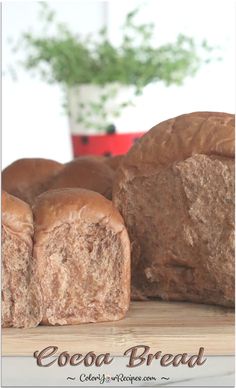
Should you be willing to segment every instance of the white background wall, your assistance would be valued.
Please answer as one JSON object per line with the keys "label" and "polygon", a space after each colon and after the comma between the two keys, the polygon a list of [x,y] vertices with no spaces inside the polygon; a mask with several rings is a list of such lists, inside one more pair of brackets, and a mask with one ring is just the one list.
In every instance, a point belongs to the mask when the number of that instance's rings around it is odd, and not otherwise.
{"label": "white background wall", "polygon": [[[198,40],[206,38],[210,45],[221,47],[222,61],[213,63],[203,67],[195,78],[187,79],[182,87],[171,86],[167,88],[161,83],[148,86],[145,91],[144,96],[137,105],[135,117],[127,115],[120,122],[119,128],[123,131],[145,131],[158,122],[165,119],[179,114],[197,110],[214,110],[225,111],[233,113],[235,109],[235,4],[234,0],[149,0],[142,2],[145,6],[140,14],[142,21],[154,21],[156,26],[156,43],[162,44],[168,41],[173,41],[178,33],[190,34]],[[18,73],[18,82],[13,81],[7,73],[3,78],[3,137],[3,154],[2,163],[3,167],[20,157],[45,157],[64,162],[71,158],[71,148],[68,123],[61,106],[62,96],[59,86],[50,86],[21,70]],[[109,26],[110,37],[116,44],[119,40],[119,27],[123,21],[125,14],[137,4],[139,0],[100,1],[79,0],[72,2],[66,1],[48,2],[57,13],[60,20],[68,22],[72,29],[81,33],[96,32],[105,22]],[[18,39],[21,33],[31,28],[36,31],[40,30],[40,22],[37,17],[38,6],[36,2],[4,2],[2,14],[3,26],[3,70],[7,69],[7,64],[14,64],[15,58],[10,49],[8,42],[8,38]]]}

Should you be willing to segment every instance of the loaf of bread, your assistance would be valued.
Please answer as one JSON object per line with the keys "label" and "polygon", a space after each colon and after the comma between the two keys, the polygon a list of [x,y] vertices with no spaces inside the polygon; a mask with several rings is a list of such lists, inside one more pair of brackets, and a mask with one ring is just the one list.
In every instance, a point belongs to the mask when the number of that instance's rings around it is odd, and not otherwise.
{"label": "loaf of bread", "polygon": [[36,158],[20,159],[16,161],[3,170],[2,175],[2,188],[9,193],[17,197],[30,204],[34,203],[34,198],[45,190],[47,184],[49,179],[57,173],[59,172],[63,165],[55,161],[46,159]]}
{"label": "loaf of bread", "polygon": [[115,181],[113,195],[114,203],[123,216],[132,243],[132,299],[161,298],[165,300],[176,300],[234,306],[234,116],[230,114],[209,112],[197,112],[184,115],[165,121],[154,127],[135,144],[123,161]]}
{"label": "loaf of bread", "polygon": [[43,324],[56,325],[77,324],[87,322],[95,322],[119,320],[124,317],[129,305],[130,295],[130,242],[122,218],[111,202],[99,194],[94,192],[82,189],[59,189],[46,192],[37,197],[33,210],[35,219],[34,255],[37,265],[37,278],[43,292]]}
{"label": "loaf of bread", "polygon": [[89,155],[87,156],[83,156],[79,158],[81,159],[85,159],[103,162],[107,165],[113,170],[116,171],[124,156],[124,155],[105,156],[101,155]]}
{"label": "loaf of bread", "polygon": [[114,155],[116,156],[107,157],[104,161],[105,163],[115,171],[117,170],[124,156],[125,155]]}
{"label": "loaf of bread", "polygon": [[4,192],[2,194],[2,327],[33,327],[38,325],[42,318],[42,306],[41,293],[37,282],[35,282],[35,274],[34,270],[35,266],[32,258],[33,236],[33,221],[32,212],[28,204]]}
{"label": "loaf of bread", "polygon": [[116,171],[124,156],[124,155],[105,156],[101,155],[88,155],[86,156],[82,156],[78,158],[83,159],[85,159],[103,162],[109,166],[112,170]]}
{"label": "loaf of bread", "polygon": [[62,170],[51,180],[47,187],[48,190],[54,189],[65,188],[82,188],[94,191],[104,195],[107,199],[111,199],[112,195],[112,188],[114,176],[114,172],[111,168],[101,161],[90,157],[80,157],[66,164]]}

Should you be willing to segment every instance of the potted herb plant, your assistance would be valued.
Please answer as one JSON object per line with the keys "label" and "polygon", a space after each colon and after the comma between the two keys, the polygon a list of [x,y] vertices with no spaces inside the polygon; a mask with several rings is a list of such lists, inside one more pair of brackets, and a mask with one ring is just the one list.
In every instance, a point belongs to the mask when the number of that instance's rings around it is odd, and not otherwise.
{"label": "potted herb plant", "polygon": [[[142,94],[144,87],[153,82],[164,81],[167,85],[176,84],[181,84],[186,77],[194,75],[202,64],[203,60],[199,54],[196,44],[193,39],[184,35],[178,35],[175,42],[156,47],[151,44],[155,26],[151,23],[136,24],[135,19],[138,9],[127,14],[122,27],[122,38],[119,46],[115,46],[109,41],[106,27],[102,28],[96,36],[81,37],[70,31],[67,25],[57,22],[55,13],[49,9],[46,3],[42,3],[41,20],[44,32],[40,35],[28,32],[23,34],[23,40],[26,56],[23,66],[28,70],[36,70],[46,82],[60,84],[64,91],[65,104],[72,136],[75,154],[94,153],[108,153],[117,154],[126,152],[131,144],[141,133],[122,135],[117,134],[116,121],[123,113],[127,109],[133,105],[137,96]],[[204,50],[208,50],[207,44],[203,41],[202,46]],[[51,28],[55,31],[52,35]]]}

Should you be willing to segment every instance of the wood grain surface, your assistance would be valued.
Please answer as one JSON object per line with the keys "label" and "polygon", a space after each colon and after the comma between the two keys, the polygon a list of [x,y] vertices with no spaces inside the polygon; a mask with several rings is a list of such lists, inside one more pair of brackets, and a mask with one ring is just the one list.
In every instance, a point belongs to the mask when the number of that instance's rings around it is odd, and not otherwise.
{"label": "wood grain surface", "polygon": [[35,350],[41,350],[48,346],[53,345],[59,347],[58,352],[68,351],[71,355],[78,352],[84,354],[92,350],[97,354],[107,352],[115,356],[120,356],[129,348],[136,345],[149,345],[153,353],[160,350],[164,353],[170,353],[174,354],[186,352],[195,354],[201,346],[205,348],[205,354],[212,355],[232,355],[234,351],[234,313],[232,309],[187,303],[152,301],[150,302],[132,302],[129,312],[124,320],[115,322],[92,324],[84,324],[73,326],[64,326],[58,327],[40,326],[30,329],[22,329],[8,328],[2,330],[2,356],[25,355],[32,355]]}

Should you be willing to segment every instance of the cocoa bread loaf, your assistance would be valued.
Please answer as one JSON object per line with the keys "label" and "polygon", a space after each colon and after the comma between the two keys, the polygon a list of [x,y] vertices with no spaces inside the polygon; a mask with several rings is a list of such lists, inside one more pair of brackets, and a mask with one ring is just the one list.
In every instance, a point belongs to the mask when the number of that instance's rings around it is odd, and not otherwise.
{"label": "cocoa bread loaf", "polygon": [[124,156],[124,155],[105,156],[101,155],[89,155],[85,156],[82,156],[76,159],[86,159],[103,162],[107,165],[113,170],[116,171]]}
{"label": "cocoa bread loaf", "polygon": [[107,199],[111,199],[112,195],[112,188],[114,176],[114,172],[111,168],[101,161],[90,157],[82,157],[75,159],[65,165],[63,169],[51,180],[47,187],[47,190],[63,188],[82,188],[94,191],[104,195]]}
{"label": "cocoa bread loaf", "polygon": [[105,163],[115,171],[117,170],[124,156],[125,155],[114,155],[116,156],[107,157],[104,161]]}
{"label": "cocoa bread loaf", "polygon": [[114,203],[123,216],[132,243],[132,299],[161,298],[163,299],[215,304],[226,306],[234,306],[234,116],[226,113],[204,112],[197,112],[184,115],[165,121],[154,127],[135,144],[123,161],[118,171],[114,186],[113,197]]}
{"label": "cocoa bread loaf", "polygon": [[2,175],[2,188],[9,193],[17,197],[30,204],[34,203],[34,198],[45,190],[47,184],[49,179],[57,173],[58,173],[63,166],[64,165],[55,161],[46,159],[38,158],[20,159],[16,161],[3,170]]}
{"label": "cocoa bread loaf", "polygon": [[83,156],[76,159],[86,159],[103,162],[107,165],[113,170],[116,171],[124,156],[124,155],[105,156],[101,155],[90,155],[86,156]]}
{"label": "cocoa bread loaf", "polygon": [[37,265],[37,279],[43,291],[43,324],[56,325],[76,324],[90,322],[114,321],[123,318],[129,306],[130,294],[130,242],[122,218],[111,202],[99,194],[91,191],[80,189],[59,189],[46,192],[37,197],[33,210],[35,221],[34,255]]}
{"label": "cocoa bread loaf", "polygon": [[35,266],[32,258],[33,236],[33,221],[32,212],[28,204],[4,192],[2,194],[2,327],[33,327],[38,325],[42,318],[42,306],[41,293],[38,284],[35,280],[34,270]]}
{"label": "cocoa bread loaf", "polygon": [[80,160],[82,159],[87,160],[91,160],[103,162],[106,161],[107,157],[103,155],[83,155],[85,156],[80,156],[75,158],[74,160],[80,159]]}

